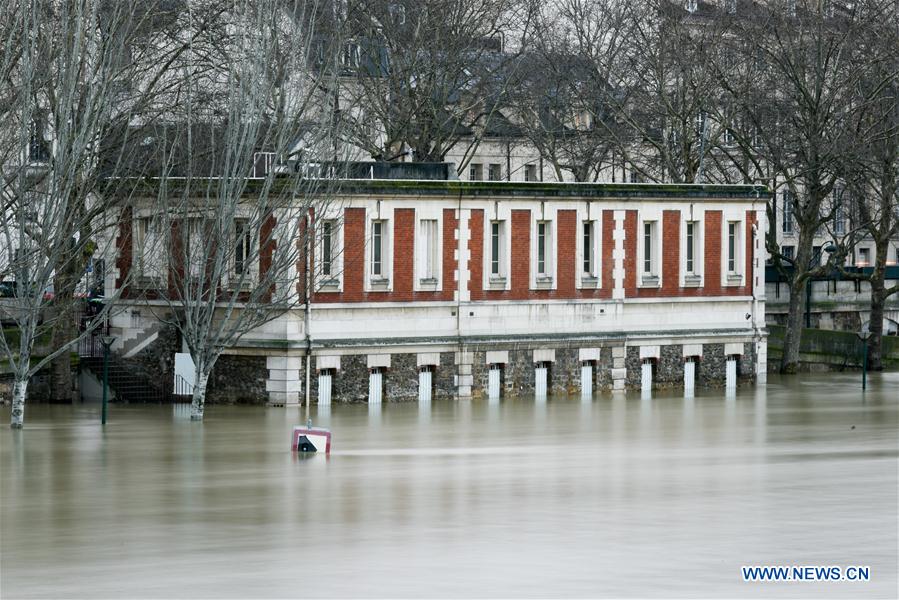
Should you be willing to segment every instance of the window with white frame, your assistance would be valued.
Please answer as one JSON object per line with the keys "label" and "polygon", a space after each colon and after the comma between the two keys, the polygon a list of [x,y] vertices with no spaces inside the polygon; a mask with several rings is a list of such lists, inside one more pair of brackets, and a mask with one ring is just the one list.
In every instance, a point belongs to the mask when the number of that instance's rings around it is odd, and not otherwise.
{"label": "window with white frame", "polygon": [[164,256],[164,237],[160,220],[150,217],[141,217],[134,220],[134,230],[132,242],[132,261],[139,283],[159,282],[166,267]]}
{"label": "window with white frame", "polygon": [[795,251],[795,247],[792,245],[786,245],[781,247],[781,253],[784,259],[788,261],[788,262],[792,262],[794,258]]}
{"label": "window with white frame", "polygon": [[386,283],[388,276],[388,229],[386,220],[372,220],[371,225],[370,248],[370,272],[372,283]]}
{"label": "window with white frame", "polygon": [[695,13],[698,9],[698,0],[685,0],[685,9],[691,13]]}
{"label": "window with white frame", "polygon": [[582,279],[596,279],[598,276],[598,268],[596,236],[596,222],[591,220],[586,220],[582,222],[581,238],[582,254],[582,260],[581,273]]}
{"label": "window with white frame", "polygon": [[685,225],[685,273],[687,277],[698,277],[700,272],[699,269],[699,244],[700,224],[696,221],[688,221]]}
{"label": "window with white frame", "polygon": [[526,182],[533,182],[538,181],[537,174],[537,169],[536,165],[532,164],[528,164],[524,166],[524,178]]}
{"label": "window with white frame", "polygon": [[250,227],[250,223],[248,219],[235,219],[233,229],[234,254],[233,267],[233,273],[238,276],[248,275],[249,271],[252,254],[252,242],[253,236]]}
{"label": "window with white frame", "polygon": [[736,146],[736,139],[733,130],[728,127],[723,130],[722,135],[722,145],[729,148]]}
{"label": "window with white frame", "polygon": [[435,219],[424,219],[419,221],[419,243],[418,264],[419,278],[422,283],[436,284],[438,277],[439,259],[438,236],[438,221]]}
{"label": "window with white frame", "polygon": [[794,219],[793,217],[794,201],[792,193],[788,190],[784,190],[782,197],[782,233],[792,234],[794,230]]}
{"label": "window with white frame", "polygon": [[492,280],[503,280],[506,275],[505,262],[504,258],[505,250],[505,222],[500,220],[495,220],[490,222],[490,242],[489,265],[489,275]]}
{"label": "window with white frame", "polygon": [[845,214],[843,208],[843,190],[839,187],[835,187],[833,194],[834,198],[833,214],[834,224],[834,234],[845,234]]}
{"label": "window with white frame", "polygon": [[858,257],[857,261],[856,266],[863,267],[870,266],[871,262],[871,253],[870,248],[859,248],[858,253]]}
{"label": "window with white frame", "polygon": [[472,181],[483,180],[483,165],[480,163],[469,163],[469,180]]}
{"label": "window with white frame", "polygon": [[186,232],[182,237],[185,246],[186,272],[191,278],[198,278],[206,271],[206,262],[210,259],[214,246],[210,235],[211,229],[209,219],[203,217],[187,218],[186,225]]}
{"label": "window with white frame", "polygon": [[489,164],[488,173],[488,179],[491,181],[499,181],[502,179],[501,168],[501,164]]}
{"label": "window with white frame", "polygon": [[537,221],[536,242],[537,246],[536,259],[536,273],[538,278],[546,279],[552,277],[551,251],[552,247],[552,229],[550,221]]}
{"label": "window with white frame", "polygon": [[729,276],[734,276],[739,275],[739,256],[740,234],[740,222],[732,221],[727,222],[727,272]]}
{"label": "window with white frame", "polygon": [[659,274],[658,245],[657,237],[658,233],[658,223],[655,221],[643,221],[642,244],[642,267],[643,283],[651,285],[657,283]]}
{"label": "window with white frame", "polygon": [[321,224],[321,275],[327,280],[333,280],[336,276],[338,271],[339,239],[338,225],[336,220],[323,220]]}

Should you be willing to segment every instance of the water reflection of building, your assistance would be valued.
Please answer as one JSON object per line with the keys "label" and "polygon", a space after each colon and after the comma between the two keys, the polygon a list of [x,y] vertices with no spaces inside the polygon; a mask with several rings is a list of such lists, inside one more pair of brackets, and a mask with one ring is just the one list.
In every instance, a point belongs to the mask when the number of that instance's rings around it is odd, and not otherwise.
{"label": "water reflection of building", "polygon": [[[315,256],[318,263],[310,328],[298,314],[287,314],[245,336],[215,368],[228,370],[241,387],[227,390],[227,378],[212,377],[208,400],[250,401],[289,404],[304,400],[305,368],[312,369],[310,396],[314,403],[324,382],[334,401],[364,401],[379,391],[386,400],[418,398],[421,386],[428,386],[434,398],[487,396],[491,378],[503,394],[531,393],[543,383],[551,393],[579,390],[583,373],[588,373],[594,390],[639,387],[644,363],[651,366],[653,386],[682,386],[687,362],[698,386],[724,384],[727,360],[737,361],[739,377],[746,382],[764,378],[765,362],[763,256],[757,233],[764,230],[766,191],[758,186],[673,185],[498,182],[347,180],[340,187],[340,210],[328,216]],[[127,306],[112,322],[118,336],[134,346],[148,335],[165,338],[138,301]],[[154,353],[171,352],[172,344],[153,343],[141,350],[143,366]],[[311,355],[307,356],[307,333],[311,339]]]}

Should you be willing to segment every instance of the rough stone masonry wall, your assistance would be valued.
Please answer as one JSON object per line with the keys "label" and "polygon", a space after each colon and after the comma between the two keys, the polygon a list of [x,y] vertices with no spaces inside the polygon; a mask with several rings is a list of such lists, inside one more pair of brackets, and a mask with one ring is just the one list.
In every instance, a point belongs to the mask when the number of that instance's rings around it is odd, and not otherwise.
{"label": "rough stone masonry wall", "polygon": [[454,374],[454,352],[444,352],[440,354],[440,365],[437,366],[433,376],[434,378],[434,385],[433,398],[438,399],[452,399],[456,397],[456,392]]}
{"label": "rough stone masonry wall", "polygon": [[413,401],[418,399],[419,389],[419,374],[416,354],[391,354],[391,367],[385,373],[386,383],[385,381],[386,390],[385,401]]}
{"label": "rough stone masonry wall", "polygon": [[504,368],[503,394],[512,397],[523,395],[533,394],[535,387],[534,367],[532,350],[516,350],[514,351],[509,351],[509,362]]}
{"label": "rough stone masonry wall", "polygon": [[656,366],[653,383],[653,388],[665,388],[682,386],[684,377],[684,369],[683,346],[679,344],[664,346],[660,347],[660,358]]}
{"label": "rough stone masonry wall", "polygon": [[180,339],[176,329],[170,325],[161,328],[155,341],[132,357],[118,359],[133,372],[144,376],[149,384],[161,392],[165,386],[170,386],[174,378],[174,354],[181,351]]}
{"label": "rough stone masonry wall", "polygon": [[[504,366],[502,376],[503,395],[512,397],[534,393],[535,377],[534,349],[508,350],[509,363]],[[555,361],[549,365],[549,392],[553,394],[561,394],[576,393],[580,388],[580,363],[578,359],[578,348],[555,348]],[[473,381],[472,398],[481,398],[487,396],[489,374],[489,366],[486,362],[486,351],[475,351],[472,369]],[[608,364],[611,364],[611,350],[606,355]]]}
{"label": "rough stone masonry wall", "polygon": [[607,390],[612,388],[612,382],[611,371],[613,362],[612,355],[612,347],[604,347],[600,349],[600,359],[598,365],[595,366],[594,373],[595,381],[597,390]]}
{"label": "rough stone masonry wall", "polygon": [[722,387],[725,385],[726,365],[726,360],[723,344],[703,344],[703,354],[698,366],[697,381],[697,385],[703,387]]}
{"label": "rough stone masonry wall", "polygon": [[579,353],[577,348],[561,348],[555,350],[555,361],[550,365],[549,384],[549,392],[553,394],[572,394],[577,393],[580,389],[580,368]]}
{"label": "rough stone masonry wall", "polygon": [[212,404],[265,404],[269,398],[266,389],[266,380],[268,376],[268,370],[266,364],[266,357],[259,356],[222,355],[217,360],[210,375],[207,387],[206,402]]}
{"label": "rough stone masonry wall", "polygon": [[[367,354],[341,356],[341,369],[332,376],[332,402],[367,402],[369,389],[369,371],[367,367]],[[383,401],[414,401],[418,399],[419,369],[417,362],[417,353],[391,354],[391,367],[384,372],[385,393]],[[454,352],[445,352],[440,354],[440,364],[435,366],[432,382],[433,386],[432,399],[451,399],[457,397],[454,378]],[[313,373],[310,387],[314,403],[318,398],[318,373]]]}
{"label": "rough stone masonry wall", "polygon": [[743,354],[738,363],[739,372],[738,373],[738,379],[745,382],[754,382],[756,377],[755,369],[757,360],[756,345],[752,342],[745,342],[743,345]]}
{"label": "rough stone masonry wall", "polygon": [[626,385],[629,388],[640,389],[642,382],[642,361],[640,358],[640,347],[632,346],[626,348],[626,355],[625,366],[627,370]]}
{"label": "rough stone masonry wall", "polygon": [[369,384],[369,371],[367,365],[367,355],[347,355],[341,356],[340,369],[332,379],[332,401],[351,402],[366,402],[368,398]]}

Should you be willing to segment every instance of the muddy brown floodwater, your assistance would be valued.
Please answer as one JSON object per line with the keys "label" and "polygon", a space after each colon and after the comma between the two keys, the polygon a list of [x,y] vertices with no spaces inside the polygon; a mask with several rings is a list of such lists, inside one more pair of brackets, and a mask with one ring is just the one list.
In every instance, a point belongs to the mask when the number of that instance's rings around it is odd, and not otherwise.
{"label": "muddy brown floodwater", "polygon": [[[657,393],[650,399],[635,395],[487,401],[334,406],[314,422],[334,430],[332,456],[299,457],[289,451],[290,429],[304,420],[300,410],[210,406],[204,424],[192,423],[183,407],[113,405],[104,431],[97,406],[28,406],[24,431],[0,430],[0,598],[412,597],[897,597],[897,466],[899,462],[899,373],[873,375],[863,397],[858,374],[830,374],[771,380],[766,388],[741,388],[733,397],[714,390],[686,399],[676,393]],[[742,565],[868,565],[869,582],[744,583]]]}

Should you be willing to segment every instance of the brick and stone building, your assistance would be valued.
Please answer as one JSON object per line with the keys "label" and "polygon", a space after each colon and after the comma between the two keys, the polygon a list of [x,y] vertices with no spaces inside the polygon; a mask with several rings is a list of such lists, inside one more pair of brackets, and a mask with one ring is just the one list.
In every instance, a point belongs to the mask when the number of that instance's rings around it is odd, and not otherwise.
{"label": "brick and stone building", "polygon": [[[651,372],[652,387],[684,386],[685,371],[698,386],[724,385],[728,368],[742,381],[765,381],[764,258],[758,232],[764,230],[767,190],[758,186],[674,185],[440,181],[349,180],[342,182],[337,208],[318,218],[327,234],[320,238],[314,260],[330,260],[326,268],[317,267],[311,302],[247,334],[219,360],[209,384],[208,401],[290,404],[304,401],[352,401],[479,397],[490,393],[514,394],[575,392],[586,386],[591,390],[639,388]],[[121,353],[127,346],[135,363],[166,381],[178,342],[156,324],[140,301],[125,300],[111,324]],[[123,248],[118,268],[127,268],[127,248]],[[310,390],[304,389],[309,368]]]}

